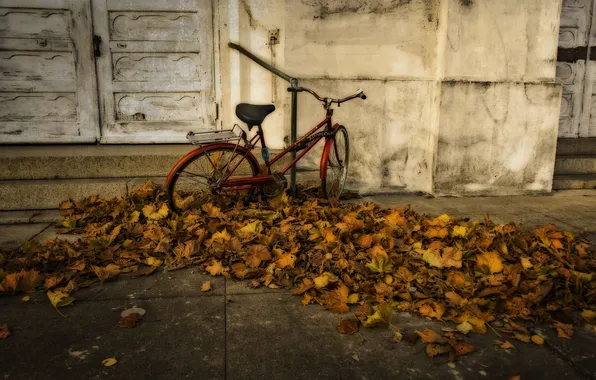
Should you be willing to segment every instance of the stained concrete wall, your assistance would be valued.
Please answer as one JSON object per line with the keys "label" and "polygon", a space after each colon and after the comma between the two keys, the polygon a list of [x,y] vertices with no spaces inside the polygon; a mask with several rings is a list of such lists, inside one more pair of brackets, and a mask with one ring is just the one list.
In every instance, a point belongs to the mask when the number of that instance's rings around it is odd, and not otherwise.
{"label": "stained concrete wall", "polygon": [[[314,89],[322,95],[341,97],[362,87],[369,97],[365,102],[357,99],[335,110],[334,119],[347,127],[351,138],[350,185],[362,191],[405,190],[444,194],[508,194],[529,191],[551,191],[559,107],[560,87],[554,84],[560,0],[370,0],[366,1],[348,0],[231,0],[219,3],[218,16],[220,43],[221,94],[223,126],[239,122],[234,116],[234,105],[240,102],[274,103],[279,110],[267,118],[264,128],[270,147],[283,148],[290,133],[288,84],[228,48],[228,41],[238,42],[265,60],[300,79],[300,84]],[[299,136],[324,116],[323,108],[307,94],[299,94]],[[312,151],[301,167],[317,168],[319,155]],[[268,46],[269,30],[280,29],[280,44]]]}

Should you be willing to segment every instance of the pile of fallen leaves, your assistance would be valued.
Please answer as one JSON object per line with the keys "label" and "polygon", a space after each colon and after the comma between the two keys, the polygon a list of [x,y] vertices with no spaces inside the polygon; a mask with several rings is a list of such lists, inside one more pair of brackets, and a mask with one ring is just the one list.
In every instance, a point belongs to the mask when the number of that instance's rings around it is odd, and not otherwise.
{"label": "pile of fallen leaves", "polygon": [[[130,272],[137,276],[148,275],[160,268],[171,271],[193,265],[214,276],[249,280],[252,287],[291,288],[304,305],[319,304],[336,313],[355,311],[356,318],[340,321],[338,332],[353,333],[361,326],[390,325],[394,311],[416,313],[423,317],[453,322],[455,327],[441,334],[428,329],[416,333],[426,345],[429,356],[445,353],[457,356],[474,350],[462,337],[470,332],[486,334],[489,328],[497,329],[517,340],[542,344],[543,339],[518,322],[550,323],[561,338],[571,338],[574,324],[596,323],[594,308],[596,292],[596,260],[587,242],[569,232],[559,232],[553,224],[529,231],[516,224],[495,224],[487,219],[481,222],[456,219],[443,215],[433,219],[415,212],[408,207],[388,210],[371,203],[346,203],[322,200],[306,195],[291,200],[284,194],[274,199],[250,203],[220,199],[177,215],[169,210],[163,192],[149,182],[124,199],[105,200],[95,196],[83,200],[64,202],[61,207],[63,233],[83,235],[78,241],[52,240],[42,244],[28,242],[17,251],[0,254],[0,293],[11,294],[43,288],[56,308],[71,304],[74,290]],[[395,340],[410,339],[397,329]],[[508,341],[496,341],[503,349],[512,346]]]}

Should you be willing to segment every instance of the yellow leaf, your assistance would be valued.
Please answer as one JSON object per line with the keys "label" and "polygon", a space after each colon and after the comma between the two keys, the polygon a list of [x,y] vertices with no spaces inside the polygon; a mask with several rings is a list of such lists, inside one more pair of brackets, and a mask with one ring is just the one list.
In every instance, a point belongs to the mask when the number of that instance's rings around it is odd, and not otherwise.
{"label": "yellow leaf", "polygon": [[392,267],[391,263],[387,257],[380,254],[376,254],[371,262],[366,264],[367,268],[368,268],[373,272],[383,274],[387,272],[391,271]]}
{"label": "yellow leaf", "polygon": [[464,334],[468,334],[469,332],[473,330],[473,327],[469,322],[465,321],[456,326],[457,330]]}
{"label": "yellow leaf", "polygon": [[227,229],[222,230],[222,231],[214,233],[211,238],[213,242],[222,243],[231,239],[231,235],[227,232]]}
{"label": "yellow leaf", "polygon": [[389,325],[391,324],[391,319],[394,313],[392,308],[390,304],[384,303],[379,303],[375,308],[375,312],[366,319],[362,324],[366,327],[370,327],[375,326],[380,324]]}
{"label": "yellow leaf", "polygon": [[224,270],[224,269],[221,262],[217,260],[213,260],[211,265],[207,266],[205,269],[213,276],[217,276],[223,274]]}
{"label": "yellow leaf", "polygon": [[494,252],[487,252],[476,256],[477,265],[483,269],[488,270],[492,274],[501,272],[504,268],[503,264],[500,257],[499,257],[498,253]]}
{"label": "yellow leaf", "polygon": [[142,262],[145,263],[147,265],[151,266],[158,267],[162,265],[163,261],[153,257],[148,257]]}
{"label": "yellow leaf", "polygon": [[210,281],[206,281],[202,284],[201,289],[202,290],[200,291],[205,292],[212,290],[211,283]]}
{"label": "yellow leaf", "polygon": [[353,293],[351,294],[350,294],[347,300],[348,305],[349,304],[353,304],[358,302],[360,297],[359,293]]}
{"label": "yellow leaf", "polygon": [[394,225],[401,225],[405,223],[406,223],[406,219],[401,215],[400,211],[393,211],[393,212],[386,216],[385,219],[387,221],[391,224]]}
{"label": "yellow leaf", "polygon": [[137,223],[139,221],[140,213],[139,211],[135,211],[131,213],[129,218],[129,222],[133,223]]}
{"label": "yellow leaf", "polygon": [[263,229],[262,222],[259,220],[256,221],[248,224],[241,228],[239,231],[240,232],[244,234],[260,234]]}
{"label": "yellow leaf", "polygon": [[104,366],[109,367],[110,367],[116,364],[117,363],[117,359],[113,357],[112,358],[108,358],[103,360],[102,363]]}
{"label": "yellow leaf", "polygon": [[327,276],[323,275],[315,278],[314,279],[314,283],[316,288],[319,289],[323,288],[327,286],[329,282],[329,278]]}
{"label": "yellow leaf", "polygon": [[591,310],[585,309],[584,308],[581,314],[581,315],[587,322],[592,323],[596,321],[596,312]]}
{"label": "yellow leaf", "polygon": [[51,303],[55,308],[68,306],[68,305],[72,304],[73,300],[74,300],[69,294],[58,291],[54,292],[53,291],[49,291],[48,290],[47,295]]}
{"label": "yellow leaf", "polygon": [[30,300],[30,296],[26,296],[22,297],[22,302],[28,302]]}
{"label": "yellow leaf", "polygon": [[533,267],[533,265],[529,259],[530,258],[523,257],[521,258],[520,258],[522,266],[524,269],[528,269],[532,267]]}
{"label": "yellow leaf", "polygon": [[64,280],[64,275],[56,275],[54,276],[53,276],[46,278],[45,283],[44,285],[45,289],[50,289],[56,286],[61,282]]}
{"label": "yellow leaf", "polygon": [[296,257],[289,253],[285,253],[287,254],[281,254],[277,260],[275,262],[276,267],[279,268],[291,267],[292,268],[294,267],[294,263],[296,259]]}
{"label": "yellow leaf", "polygon": [[210,203],[209,203],[202,205],[202,210],[206,212],[211,218],[218,218],[222,219],[225,218],[224,214],[222,213],[220,208],[217,207]]}
{"label": "yellow leaf", "polygon": [[457,237],[465,237],[468,231],[468,229],[464,226],[454,226],[452,230],[452,236]]}
{"label": "yellow leaf", "polygon": [[532,342],[536,343],[534,344],[540,345],[544,344],[544,339],[541,337],[537,335],[533,335],[531,338]]}

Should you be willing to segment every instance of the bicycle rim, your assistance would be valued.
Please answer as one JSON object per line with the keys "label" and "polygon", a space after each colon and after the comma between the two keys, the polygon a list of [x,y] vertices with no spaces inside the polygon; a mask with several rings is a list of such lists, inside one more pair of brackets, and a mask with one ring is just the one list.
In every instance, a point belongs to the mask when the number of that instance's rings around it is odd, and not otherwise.
{"label": "bicycle rim", "polygon": [[179,168],[168,188],[168,198],[171,209],[177,212],[189,209],[198,208],[211,201],[214,195],[251,194],[251,190],[241,191],[225,190],[217,187],[218,183],[229,173],[234,170],[230,178],[249,176],[254,176],[258,174],[258,163],[252,161],[248,156],[243,159],[245,152],[229,147],[222,147],[203,152],[191,158]]}
{"label": "bicycle rim", "polygon": [[338,198],[340,197],[346,182],[349,163],[349,137],[347,131],[344,127],[340,127],[333,137],[333,141],[330,148],[327,165],[326,178],[322,181],[322,185],[325,197],[330,198]]}

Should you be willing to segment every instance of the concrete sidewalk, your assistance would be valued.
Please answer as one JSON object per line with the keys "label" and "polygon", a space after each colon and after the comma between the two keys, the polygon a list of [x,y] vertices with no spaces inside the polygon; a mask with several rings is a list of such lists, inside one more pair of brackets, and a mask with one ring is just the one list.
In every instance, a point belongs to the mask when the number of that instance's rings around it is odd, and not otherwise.
{"label": "concrete sidewalk", "polygon": [[[362,329],[355,335],[341,335],[334,330],[340,317],[317,306],[302,307],[298,298],[283,290],[251,289],[245,283],[202,275],[191,268],[173,272],[164,272],[141,278],[122,277],[117,281],[75,292],[75,305],[60,309],[66,318],[55,312],[43,292],[34,293],[26,304],[18,297],[0,296],[0,323],[7,323],[14,335],[0,341],[0,371],[6,379],[180,379],[392,379],[401,378],[506,379],[518,375],[523,379],[578,378],[596,378],[596,334],[577,327],[573,341],[557,339],[551,328],[544,326],[534,332],[546,336],[546,345],[540,346],[510,340],[517,349],[507,352],[492,343],[499,338],[492,330],[485,336],[474,335],[469,338],[478,350],[451,364],[446,357],[428,358],[423,344],[394,343],[391,339],[393,331],[386,328]],[[554,196],[486,198],[426,198],[414,196],[376,196],[363,199],[394,207],[412,204],[415,210],[433,215],[444,214],[481,218],[488,213],[497,222],[519,221],[529,226],[554,223],[562,229],[576,232],[585,228],[596,230],[596,191],[557,192]],[[0,244],[16,246],[29,238],[44,240],[55,235],[52,224],[56,217],[51,212],[0,213]],[[444,324],[400,313],[394,319],[394,325],[410,331],[433,328],[438,332]],[[123,329],[116,326],[122,310],[135,305],[148,311],[138,326],[132,329]],[[200,284],[211,279],[214,291],[201,294]],[[115,356],[119,363],[107,369],[100,361]]]}

